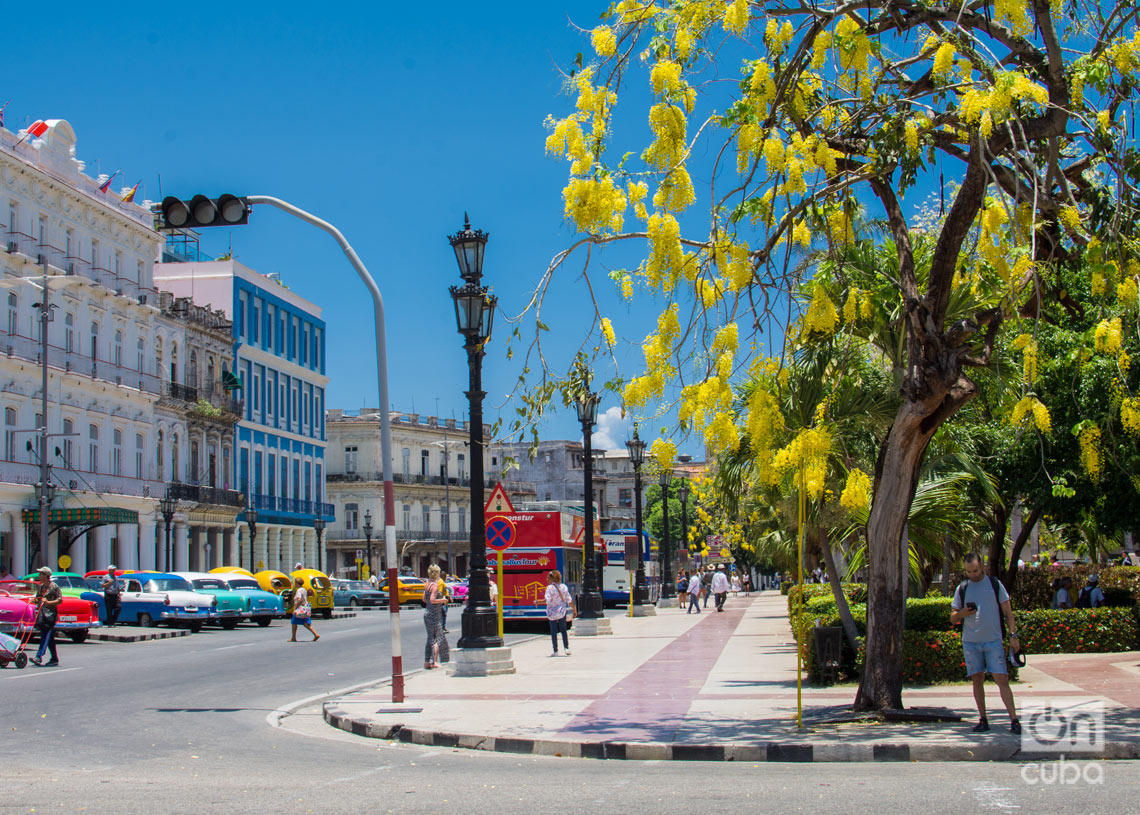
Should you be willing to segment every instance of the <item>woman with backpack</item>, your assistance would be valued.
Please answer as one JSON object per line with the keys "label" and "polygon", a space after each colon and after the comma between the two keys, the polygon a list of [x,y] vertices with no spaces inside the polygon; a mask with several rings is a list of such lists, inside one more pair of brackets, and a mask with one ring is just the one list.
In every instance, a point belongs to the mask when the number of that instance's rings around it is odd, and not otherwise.
{"label": "woman with backpack", "polygon": [[558,634],[561,633],[565,656],[571,655],[568,643],[567,625],[568,613],[571,617],[576,614],[576,609],[571,595],[566,585],[561,582],[561,573],[557,570],[552,570],[548,576],[548,584],[545,595],[546,612],[550,626],[553,650],[550,656],[554,657],[558,656]]}

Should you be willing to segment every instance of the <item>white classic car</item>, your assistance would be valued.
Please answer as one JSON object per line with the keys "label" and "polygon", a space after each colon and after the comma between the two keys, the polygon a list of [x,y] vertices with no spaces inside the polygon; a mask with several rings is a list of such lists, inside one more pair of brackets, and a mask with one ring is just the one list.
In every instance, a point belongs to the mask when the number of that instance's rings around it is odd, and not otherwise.
{"label": "white classic car", "polygon": [[178,575],[163,573],[130,573],[122,576],[124,585],[120,597],[122,608],[118,619],[122,622],[133,622],[143,627],[164,623],[179,627],[187,627],[196,632],[216,617],[217,598],[212,595],[194,591],[189,581]]}

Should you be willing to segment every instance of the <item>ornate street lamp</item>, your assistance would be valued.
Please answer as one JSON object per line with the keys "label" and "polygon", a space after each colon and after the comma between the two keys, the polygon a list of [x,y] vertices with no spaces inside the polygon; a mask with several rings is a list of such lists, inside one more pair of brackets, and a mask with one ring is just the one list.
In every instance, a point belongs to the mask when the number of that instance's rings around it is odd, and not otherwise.
{"label": "ornate street lamp", "polygon": [[165,526],[165,556],[164,571],[169,572],[171,568],[171,530],[172,520],[177,507],[177,500],[168,491],[164,498],[160,500],[159,504],[161,513],[163,517]]}
{"label": "ornate street lamp", "polygon": [[481,282],[484,253],[488,235],[481,230],[472,230],[466,212],[464,229],[450,238],[464,285],[448,288],[454,304],[458,332],[463,336],[469,371],[469,387],[466,393],[469,403],[469,440],[471,456],[471,473],[470,496],[471,511],[468,603],[462,615],[461,636],[457,645],[462,649],[502,648],[504,640],[499,636],[496,611],[491,602],[486,553],[486,534],[484,526],[484,484],[482,403],[485,396],[481,383],[481,370],[485,344],[490,339],[497,300]]}
{"label": "ornate street lamp", "polygon": [[593,427],[596,423],[600,398],[600,394],[588,392],[588,380],[585,392],[576,399],[577,414],[583,431],[584,457],[584,571],[582,591],[578,604],[578,618],[585,620],[603,618],[603,598],[600,591],[594,544],[593,482],[592,477],[593,464],[592,453],[592,435]]}
{"label": "ornate street lamp", "polygon": [[245,515],[250,534],[250,546],[251,558],[250,556],[251,571],[256,568],[255,553],[255,545],[257,529],[257,523],[258,515],[256,509],[251,505],[246,508]]}
{"label": "ornate street lamp", "polygon": [[681,517],[682,525],[682,537],[680,543],[681,547],[686,547],[681,551],[687,551],[688,543],[687,508],[687,503],[690,493],[690,485],[688,479],[684,478],[678,489],[678,495],[682,505],[682,513]]}
{"label": "ornate street lamp", "polygon": [[317,567],[318,571],[325,571],[322,567],[323,558],[322,557],[322,540],[324,531],[326,527],[326,522],[319,514],[314,520],[313,524],[317,538]]}
{"label": "ornate street lamp", "polygon": [[669,513],[669,498],[668,491],[673,475],[671,470],[665,469],[660,473],[659,482],[661,493],[664,532],[663,537],[664,565],[663,573],[662,598],[667,599],[677,597],[672,572],[672,546],[670,534]]}
{"label": "ornate street lamp", "polygon": [[642,491],[641,472],[646,447],[646,443],[639,438],[638,431],[635,425],[633,438],[626,443],[635,475],[634,491],[635,509],[635,528],[638,550],[638,557],[632,599],[634,606],[646,604],[648,600],[644,564],[644,546],[641,489]]}
{"label": "ornate street lamp", "polygon": [[[364,523],[362,529],[366,538],[366,542],[368,562],[369,578],[373,573],[371,538],[374,530],[370,510],[366,509]],[[356,579],[360,579],[359,573]]]}

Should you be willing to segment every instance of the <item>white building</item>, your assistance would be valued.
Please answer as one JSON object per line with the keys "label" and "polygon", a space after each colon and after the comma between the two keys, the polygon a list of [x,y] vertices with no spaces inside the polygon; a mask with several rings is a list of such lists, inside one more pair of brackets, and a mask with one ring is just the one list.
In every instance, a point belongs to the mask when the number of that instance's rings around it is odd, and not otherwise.
{"label": "white building", "polygon": [[[122,201],[116,191],[101,192],[76,156],[76,134],[65,120],[49,120],[40,138],[27,138],[17,146],[18,136],[0,128],[0,270],[4,313],[0,323],[0,402],[4,425],[4,448],[0,463],[0,562],[20,574],[42,564],[58,567],[60,555],[69,555],[74,571],[105,567],[110,560],[122,568],[149,567],[156,563],[156,502],[165,487],[157,471],[154,410],[162,389],[154,353],[157,310],[153,306],[152,265],[162,243],[147,209]],[[42,294],[38,284],[47,269],[53,318],[48,331],[48,453],[52,481],[58,489],[50,517],[51,532],[46,546],[41,545],[34,485],[40,480],[38,428],[42,426],[39,304]]]}

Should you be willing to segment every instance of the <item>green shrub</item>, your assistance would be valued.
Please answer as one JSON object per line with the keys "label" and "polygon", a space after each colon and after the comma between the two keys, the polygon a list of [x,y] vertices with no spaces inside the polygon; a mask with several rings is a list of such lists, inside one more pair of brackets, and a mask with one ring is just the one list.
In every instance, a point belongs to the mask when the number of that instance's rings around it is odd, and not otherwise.
{"label": "green shrub", "polygon": [[1015,611],[1015,617],[1023,650],[1028,654],[1113,652],[1134,650],[1138,644],[1137,612],[1133,608],[1080,609]]}
{"label": "green shrub", "polygon": [[1023,569],[1019,571],[1012,595],[1014,609],[1050,609],[1054,592],[1051,586],[1056,578],[1070,577],[1072,581],[1071,593],[1075,602],[1081,588],[1086,584],[1088,576],[1093,573],[1099,574],[1099,584],[1106,597],[1106,605],[1123,606],[1140,603],[1140,567],[1092,567],[1084,563],[1055,569],[1049,566]]}
{"label": "green shrub", "polygon": [[781,595],[787,596],[789,594],[790,590],[795,584],[785,581],[780,583],[780,589]]}
{"label": "green shrub", "polygon": [[[803,591],[805,606],[813,598],[833,598],[832,588],[828,582],[823,584],[804,584]],[[865,584],[855,583],[841,583],[842,588],[850,603],[866,603],[867,589]],[[792,584],[787,592],[789,615],[793,610],[798,600],[800,588],[797,584]]]}
{"label": "green shrub", "polygon": [[906,609],[906,629],[910,631],[949,631],[954,628],[950,620],[952,598],[936,597],[934,598],[908,598]]}

